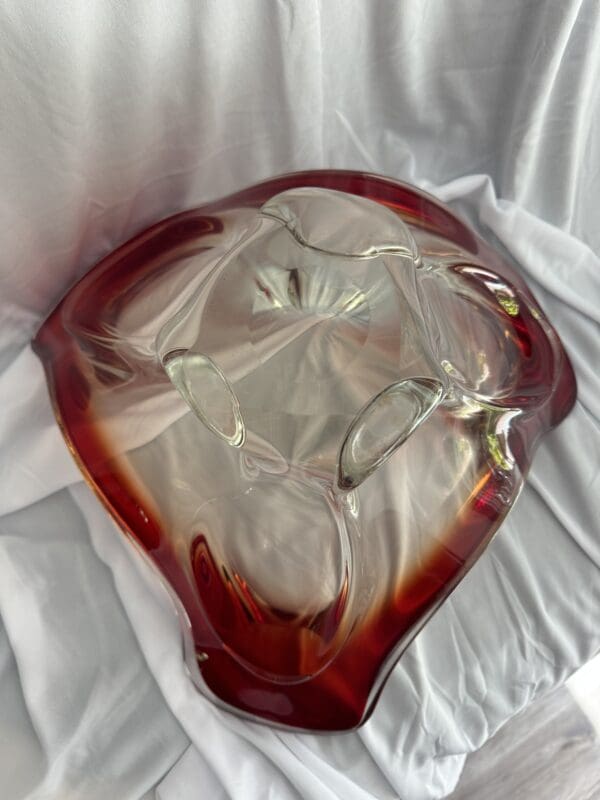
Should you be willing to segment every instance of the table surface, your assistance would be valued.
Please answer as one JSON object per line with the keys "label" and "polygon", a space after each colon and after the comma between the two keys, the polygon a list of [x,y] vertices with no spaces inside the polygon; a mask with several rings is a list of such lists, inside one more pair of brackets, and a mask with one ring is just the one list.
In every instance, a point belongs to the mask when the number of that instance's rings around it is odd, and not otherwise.
{"label": "table surface", "polygon": [[[506,800],[597,800],[600,796],[600,741],[597,719],[589,718],[600,701],[600,660],[596,659],[590,664],[595,679],[592,686],[587,680],[580,688],[586,691],[578,692],[578,672],[573,676],[567,684],[540,698],[524,711],[510,721],[478,751],[468,757],[457,789],[449,796],[448,800]],[[580,695],[577,701],[573,694]]]}

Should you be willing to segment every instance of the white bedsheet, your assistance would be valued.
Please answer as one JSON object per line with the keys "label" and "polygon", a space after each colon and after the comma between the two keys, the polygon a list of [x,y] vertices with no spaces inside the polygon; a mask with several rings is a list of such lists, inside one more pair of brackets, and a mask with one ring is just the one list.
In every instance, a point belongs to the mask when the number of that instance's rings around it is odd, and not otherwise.
{"label": "white bedsheet", "polygon": [[[600,225],[600,6],[595,0],[408,2],[225,0],[213,2],[87,0],[83,2],[7,0],[0,4],[0,779],[2,800],[41,800],[216,799],[429,800],[447,795],[458,779],[465,757],[536,695],[556,685],[600,649]],[[239,720],[214,708],[193,690],[182,665],[178,627],[168,600],[90,493],[66,451],[49,407],[42,371],[27,342],[56,299],[100,257],[152,221],[278,173],[320,167],[363,169],[418,183],[449,203],[485,235],[494,237],[516,258],[539,301],[555,324],[572,358],[579,380],[579,398],[573,414],[544,441],[518,504],[485,555],[409,649],[388,682],[372,719],[357,733],[334,736],[290,735]]]}

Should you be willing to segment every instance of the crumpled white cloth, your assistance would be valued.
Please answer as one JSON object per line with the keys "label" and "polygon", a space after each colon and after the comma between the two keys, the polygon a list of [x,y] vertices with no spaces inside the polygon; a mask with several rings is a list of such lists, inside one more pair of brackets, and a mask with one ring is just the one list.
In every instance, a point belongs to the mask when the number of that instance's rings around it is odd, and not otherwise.
{"label": "crumpled white cloth", "polygon": [[[556,685],[600,649],[600,395],[599,359],[600,269],[596,198],[600,195],[600,7],[593,0],[495,4],[474,0],[452,3],[340,2],[101,2],[40,4],[5,0],[0,18],[0,531],[0,784],[6,800],[231,798],[235,800],[310,798],[432,800],[451,792],[466,756],[536,695]],[[370,170],[420,184],[451,205],[514,257],[571,354],[579,382],[579,399],[572,415],[544,441],[518,503],[485,555],[410,647],[388,682],[371,720],[356,733],[334,736],[291,735],[240,720],[216,709],[192,688],[182,663],[178,625],[167,597],[80,479],[52,418],[42,371],[26,342],[54,301],[96,260],[152,221],[279,172],[325,166]]]}

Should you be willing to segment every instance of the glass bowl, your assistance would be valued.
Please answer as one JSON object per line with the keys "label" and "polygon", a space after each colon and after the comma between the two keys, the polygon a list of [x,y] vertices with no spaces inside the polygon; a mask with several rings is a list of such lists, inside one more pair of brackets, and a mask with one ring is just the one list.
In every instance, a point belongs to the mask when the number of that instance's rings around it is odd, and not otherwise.
{"label": "glass bowl", "polygon": [[371,711],[385,679],[408,643],[479,557],[517,497],[540,436],[564,419],[575,399],[575,377],[557,335],[514,268],[446,208],[419,190],[382,177],[344,171],[317,171],[278,177],[206,206],[172,216],[142,232],[100,262],[68,292],[37,333],[33,346],[43,362],[58,423],[85,477],[124,532],[151,561],[177,603],[190,675],[200,690],[227,709],[281,726],[314,731],[350,730],[361,724]]}

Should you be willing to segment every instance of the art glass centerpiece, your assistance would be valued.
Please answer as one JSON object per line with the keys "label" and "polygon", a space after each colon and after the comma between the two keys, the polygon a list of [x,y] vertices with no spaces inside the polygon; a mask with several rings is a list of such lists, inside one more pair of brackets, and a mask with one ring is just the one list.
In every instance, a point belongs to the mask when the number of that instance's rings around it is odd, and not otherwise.
{"label": "art glass centerpiece", "polygon": [[210,205],[160,221],[105,258],[71,289],[39,331],[33,345],[43,361],[58,422],[85,476],[120,526],[152,561],[179,609],[187,665],[198,688],[223,706],[275,724],[311,730],[347,730],[365,721],[391,668],[407,644],[480,555],[518,495],[539,437],[567,414],[576,397],[572,368],[552,327],[514,269],[443,206],[418,190],[381,177],[328,170],[279,177]]}

